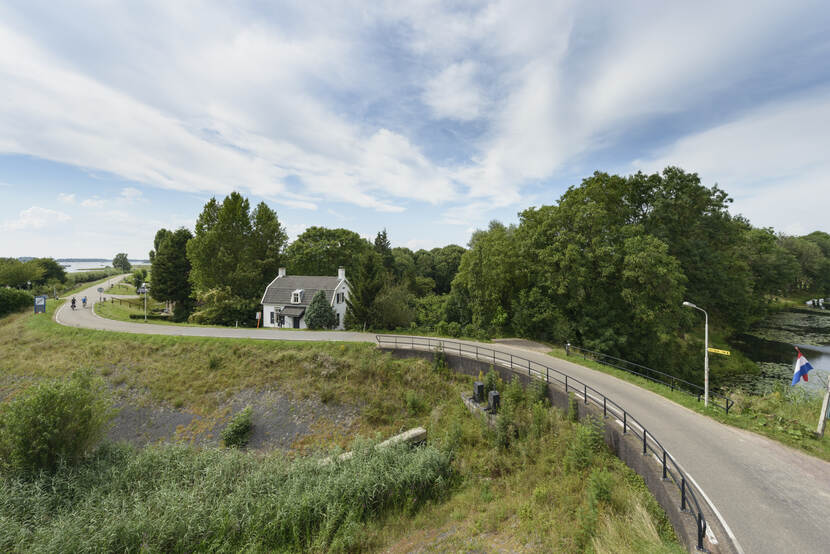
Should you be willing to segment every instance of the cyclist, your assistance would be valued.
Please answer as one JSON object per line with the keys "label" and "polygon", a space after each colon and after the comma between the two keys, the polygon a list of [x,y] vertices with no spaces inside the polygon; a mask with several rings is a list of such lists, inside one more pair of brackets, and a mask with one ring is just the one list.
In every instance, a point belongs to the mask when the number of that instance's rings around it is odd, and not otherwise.
{"label": "cyclist", "polygon": [[71,309],[74,311],[76,307],[76,298],[74,297],[72,297],[71,302]]}
{"label": "cyclist", "polygon": [[82,299],[82,302],[83,308],[86,308],[87,301],[87,297],[85,295]]}

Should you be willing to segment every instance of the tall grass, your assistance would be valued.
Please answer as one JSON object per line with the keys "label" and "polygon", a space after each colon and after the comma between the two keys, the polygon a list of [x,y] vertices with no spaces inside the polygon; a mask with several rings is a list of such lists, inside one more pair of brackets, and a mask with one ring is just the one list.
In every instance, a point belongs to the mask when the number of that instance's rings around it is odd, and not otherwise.
{"label": "tall grass", "polygon": [[430,446],[412,450],[403,445],[377,451],[365,442],[357,445],[353,459],[323,465],[315,458],[292,461],[282,456],[261,457],[229,450],[197,450],[173,446],[147,448],[138,451],[122,446],[103,447],[95,458],[82,465],[30,480],[4,477],[0,493],[0,551],[139,551],[248,550],[261,551],[336,550],[359,549],[366,538],[362,531],[365,521],[381,518],[388,512],[412,513],[428,500],[442,497],[452,483],[451,456]]}

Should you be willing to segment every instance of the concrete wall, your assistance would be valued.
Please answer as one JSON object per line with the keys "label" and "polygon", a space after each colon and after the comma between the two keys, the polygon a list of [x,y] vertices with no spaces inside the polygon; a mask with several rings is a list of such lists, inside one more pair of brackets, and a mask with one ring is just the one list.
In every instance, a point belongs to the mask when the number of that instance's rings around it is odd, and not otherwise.
{"label": "concrete wall", "polygon": [[[576,406],[580,419],[591,416],[604,423],[604,441],[620,459],[643,478],[647,486],[669,518],[679,539],[690,552],[696,551],[697,539],[697,527],[694,515],[680,510],[681,503],[680,492],[672,481],[662,479],[662,468],[654,459],[650,453],[644,456],[642,452],[642,439],[635,436],[630,432],[624,434],[615,417],[603,418],[602,408],[589,404],[585,404],[580,397]],[[457,372],[475,377],[481,372],[486,374],[492,367],[505,382],[517,377],[525,387],[531,382],[531,378],[525,373],[498,366],[488,362],[466,358],[445,350],[444,354],[448,366]],[[711,552],[733,553],[737,552],[719,523],[715,515],[702,505],[703,499],[699,498],[707,522],[714,530],[719,542],[715,545],[704,539],[704,547]],[[567,412],[570,400],[563,387],[557,383],[548,385],[547,389],[548,397],[552,405]],[[397,358],[423,358],[433,361],[434,352],[416,350],[384,348]],[[568,389],[573,393],[575,389]]]}

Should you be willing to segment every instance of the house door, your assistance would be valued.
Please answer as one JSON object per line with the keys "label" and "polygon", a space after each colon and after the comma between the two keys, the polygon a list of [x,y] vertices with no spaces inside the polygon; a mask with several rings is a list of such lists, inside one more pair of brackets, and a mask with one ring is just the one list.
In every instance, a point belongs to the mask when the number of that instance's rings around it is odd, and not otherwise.
{"label": "house door", "polygon": [[294,317],[293,319],[292,317],[293,323],[293,328],[298,329],[300,328],[300,317]]}

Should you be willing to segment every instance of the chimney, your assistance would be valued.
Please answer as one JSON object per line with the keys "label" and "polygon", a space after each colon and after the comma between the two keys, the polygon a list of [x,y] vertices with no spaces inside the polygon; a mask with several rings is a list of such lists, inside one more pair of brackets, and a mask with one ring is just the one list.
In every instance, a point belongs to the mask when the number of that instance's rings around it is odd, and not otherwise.
{"label": "chimney", "polygon": [[280,267],[278,270],[278,278],[281,278],[286,276],[286,268],[284,267]]}
{"label": "chimney", "polygon": [[341,265],[338,269],[338,279],[341,280],[345,280],[345,268],[342,266]]}

